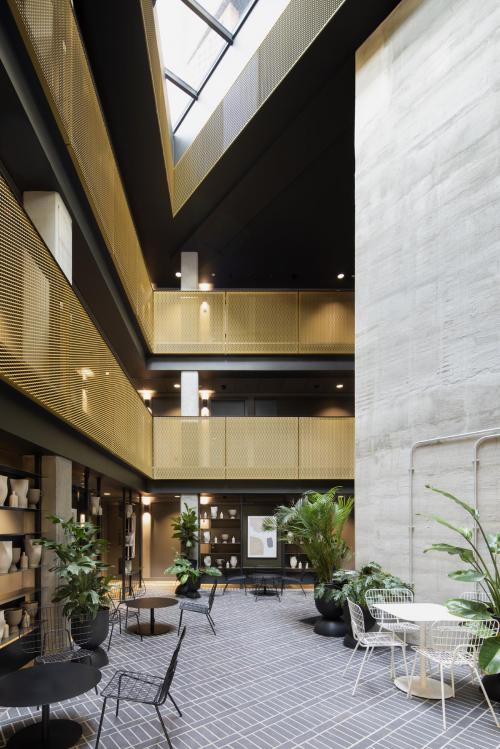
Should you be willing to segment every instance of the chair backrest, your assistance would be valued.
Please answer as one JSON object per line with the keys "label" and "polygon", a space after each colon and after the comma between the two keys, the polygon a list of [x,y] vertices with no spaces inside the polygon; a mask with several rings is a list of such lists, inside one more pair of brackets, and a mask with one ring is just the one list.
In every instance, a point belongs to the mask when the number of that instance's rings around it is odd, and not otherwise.
{"label": "chair backrest", "polygon": [[80,620],[76,617],[71,621],[64,613],[64,606],[58,604],[41,607],[38,611],[36,617],[31,621],[29,629],[22,634],[21,643],[23,651],[35,656],[40,655],[44,656],[53,655],[65,651],[69,648],[76,649],[77,645],[83,647],[89,640],[92,633],[91,623],[86,619]]}
{"label": "chair backrest", "polygon": [[440,651],[453,652],[459,647],[464,654],[475,657],[484,640],[490,637],[494,637],[498,634],[500,625],[495,619],[486,619],[484,620],[461,620],[456,622],[444,621],[439,621],[432,623],[430,631],[430,644],[433,649]]}
{"label": "chair backrest", "polygon": [[351,619],[351,623],[354,639],[358,640],[362,640],[365,634],[365,628],[363,612],[360,606],[349,599],[348,600],[348,605]]}
{"label": "chair backrest", "polygon": [[214,600],[216,593],[216,591],[218,584],[217,580],[212,586],[209,596],[208,605],[208,611],[210,612],[212,608]]}
{"label": "chair backrest", "polygon": [[483,591],[467,591],[462,593],[456,597],[471,601],[488,603],[490,599],[487,594]]}
{"label": "chair backrest", "polygon": [[384,611],[377,607],[377,604],[412,603],[414,599],[413,592],[407,588],[391,588],[389,589],[382,588],[378,589],[372,589],[365,592],[365,599],[371,615],[377,622],[380,626],[384,623],[397,621],[397,617]]}
{"label": "chair backrest", "polygon": [[163,681],[159,696],[159,699],[162,704],[166,699],[176,670],[178,657],[181,646],[186,633],[186,626],[184,626],[177,644],[172,656]]}

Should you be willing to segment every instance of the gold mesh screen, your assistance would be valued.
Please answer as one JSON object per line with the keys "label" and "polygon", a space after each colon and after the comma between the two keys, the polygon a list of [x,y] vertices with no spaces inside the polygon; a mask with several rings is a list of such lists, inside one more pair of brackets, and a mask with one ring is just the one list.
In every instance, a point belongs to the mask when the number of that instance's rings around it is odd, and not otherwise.
{"label": "gold mesh screen", "polygon": [[227,417],[226,422],[226,445],[227,479],[298,479],[298,417]]}
{"label": "gold mesh screen", "polygon": [[4,180],[0,177],[0,376],[7,382],[131,465],[151,476],[152,450],[152,417],[73,291],[59,267]]}
{"label": "gold mesh screen", "polygon": [[300,417],[299,422],[299,478],[303,479],[336,480],[354,479],[354,418],[348,417]]}
{"label": "gold mesh screen", "polygon": [[122,283],[149,346],[151,346],[153,321],[152,288],[119,173],[84,48],[82,43],[70,0],[8,0],[10,6],[73,161]]}
{"label": "gold mesh screen", "polygon": [[297,319],[297,292],[227,292],[227,352],[236,354],[297,353],[298,336]]}
{"label": "gold mesh screen", "polygon": [[154,467],[154,479],[225,479],[225,417],[155,417],[153,421]]}
{"label": "gold mesh screen", "polygon": [[209,292],[187,291],[176,292],[158,291],[154,293],[154,353],[225,353],[225,292]]}
{"label": "gold mesh screen", "polygon": [[350,292],[324,292],[299,292],[299,353],[354,354],[354,295]]}

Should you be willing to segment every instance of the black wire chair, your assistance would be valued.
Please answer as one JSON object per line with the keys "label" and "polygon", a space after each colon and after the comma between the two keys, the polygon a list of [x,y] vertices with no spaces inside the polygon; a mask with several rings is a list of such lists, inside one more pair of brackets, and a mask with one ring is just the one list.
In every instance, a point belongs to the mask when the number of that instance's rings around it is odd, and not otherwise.
{"label": "black wire chair", "polygon": [[109,621],[110,623],[110,632],[107,649],[109,651],[110,649],[115,626],[118,625],[120,634],[122,634],[122,622],[125,618],[125,630],[127,629],[129,616],[137,621],[138,630],[142,642],[143,638],[140,628],[139,610],[133,607],[134,596],[132,599],[123,599],[121,586],[111,584],[108,596],[111,604]]}
{"label": "black wire chair", "polygon": [[96,749],[99,745],[100,738],[105,711],[108,699],[116,699],[116,717],[119,713],[119,706],[121,701],[140,703],[154,706],[170,749],[172,749],[172,745],[163,721],[159,708],[169,698],[181,718],[182,714],[172,696],[170,691],[177,665],[178,656],[186,631],[184,626],[181,636],[173,653],[168,667],[164,677],[156,677],[143,672],[117,671],[101,692],[104,700],[95,745]]}
{"label": "black wire chair", "polygon": [[211,613],[218,583],[216,581],[212,586],[207,603],[199,603],[192,601],[184,601],[179,604],[180,612],[180,616],[178,628],[178,633],[180,632],[184,611],[187,611],[204,614],[206,616],[214,635],[216,635],[215,624],[212,618]]}

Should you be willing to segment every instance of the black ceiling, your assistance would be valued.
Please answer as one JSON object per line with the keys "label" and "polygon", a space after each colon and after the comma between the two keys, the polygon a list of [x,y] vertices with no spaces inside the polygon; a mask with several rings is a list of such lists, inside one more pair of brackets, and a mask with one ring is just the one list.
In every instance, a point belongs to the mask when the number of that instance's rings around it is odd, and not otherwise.
{"label": "black ceiling", "polygon": [[[175,287],[181,249],[199,250],[201,280],[211,280],[214,272],[216,287],[312,288],[352,286],[354,269],[354,51],[396,4],[398,0],[348,0],[233,144],[176,217],[172,217],[138,2],[74,0],[74,4],[131,206],[153,282],[159,287]],[[336,280],[338,271],[346,274],[343,283]]]}

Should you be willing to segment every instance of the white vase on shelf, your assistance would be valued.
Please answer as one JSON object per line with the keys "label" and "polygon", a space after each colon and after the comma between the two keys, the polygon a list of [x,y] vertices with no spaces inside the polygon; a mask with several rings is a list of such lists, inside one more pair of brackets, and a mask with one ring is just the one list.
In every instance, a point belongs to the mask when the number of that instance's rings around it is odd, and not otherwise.
{"label": "white vase on shelf", "polygon": [[292,556],[290,559],[290,567],[295,569],[297,567],[298,561],[296,556]]}
{"label": "white vase on shelf", "polygon": [[99,513],[100,501],[100,497],[98,496],[91,496],[90,501],[91,499],[91,514],[96,517]]}
{"label": "white vase on shelf", "polygon": [[237,510],[235,509],[229,509],[228,511],[231,519],[235,519],[236,517]]}
{"label": "white vase on shelf", "polygon": [[303,567],[302,562],[299,562],[298,567],[298,569],[302,569]]}
{"label": "white vase on shelf", "polygon": [[211,567],[211,563],[212,563],[210,554],[204,557],[204,563],[205,567]]}
{"label": "white vase on shelf", "polygon": [[17,566],[20,560],[21,550],[21,548],[17,547],[13,547],[12,552],[12,561],[11,566],[9,570],[9,572],[14,572],[18,571],[18,567]]}
{"label": "white vase on shelf", "polygon": [[133,513],[133,505],[131,504],[127,504],[126,507],[126,518],[131,518],[131,517]]}
{"label": "white vase on shelf", "polygon": [[15,492],[12,492],[9,496],[8,504],[10,508],[15,508],[19,507],[19,503],[18,496]]}
{"label": "white vase on shelf", "polygon": [[12,540],[8,541],[0,541],[0,574],[8,573],[12,563]]}
{"label": "white vase on shelf", "polygon": [[28,502],[30,508],[35,509],[37,506],[40,499],[40,489],[34,488],[30,488],[28,492]]}
{"label": "white vase on shelf", "polygon": [[25,538],[25,549],[28,559],[28,568],[34,568],[40,566],[42,553],[42,545],[34,543],[36,539],[29,538]]}
{"label": "white vase on shelf", "polygon": [[[8,477],[6,476],[0,475],[0,506],[4,505],[6,499],[8,495]],[[0,626],[0,634],[1,632],[1,624]]]}
{"label": "white vase on shelf", "polygon": [[232,568],[236,568],[238,562],[238,558],[234,555],[230,557],[230,563]]}
{"label": "white vase on shelf", "polygon": [[28,504],[27,494],[29,487],[29,479],[11,479],[10,484],[11,482],[12,492],[18,496],[18,507],[23,508],[27,508]]}
{"label": "white vase on shelf", "polygon": [[28,569],[28,559],[27,555],[24,551],[21,555],[20,560],[20,569],[23,570]]}
{"label": "white vase on shelf", "polygon": [[203,530],[204,542],[205,543],[210,543],[210,531],[206,530],[204,532]]}
{"label": "white vase on shelf", "polygon": [[210,509],[211,517],[213,520],[217,519],[218,507],[219,506],[211,506]]}

